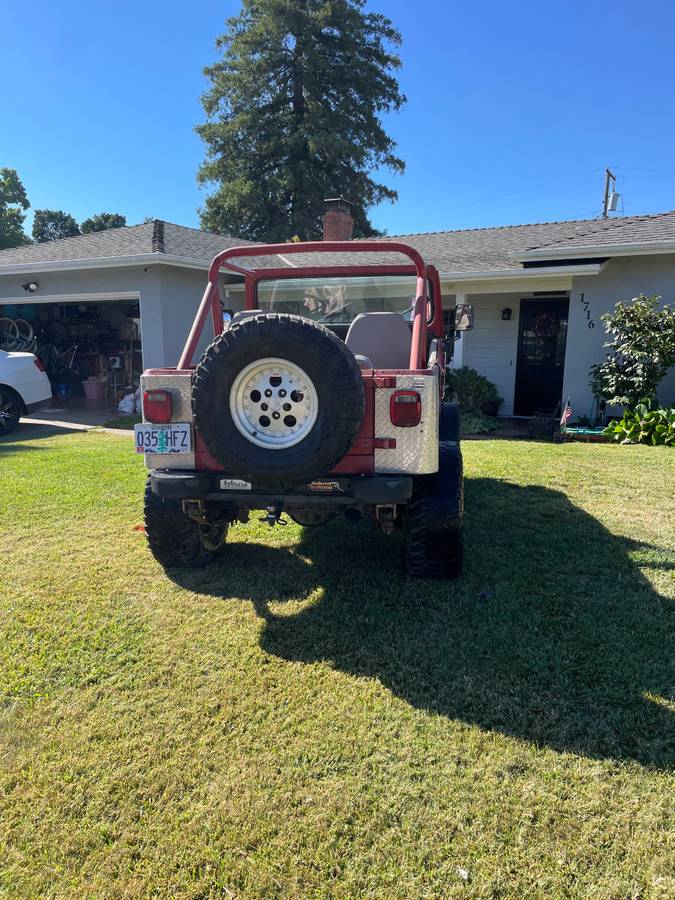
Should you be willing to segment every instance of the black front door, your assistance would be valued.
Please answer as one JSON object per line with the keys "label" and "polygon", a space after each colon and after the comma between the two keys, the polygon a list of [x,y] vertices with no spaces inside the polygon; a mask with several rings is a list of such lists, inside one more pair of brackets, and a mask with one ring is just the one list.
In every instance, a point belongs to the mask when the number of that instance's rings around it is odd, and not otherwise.
{"label": "black front door", "polygon": [[514,415],[529,416],[540,410],[553,411],[561,399],[563,379],[569,302],[568,298],[544,300],[521,300],[514,408]]}

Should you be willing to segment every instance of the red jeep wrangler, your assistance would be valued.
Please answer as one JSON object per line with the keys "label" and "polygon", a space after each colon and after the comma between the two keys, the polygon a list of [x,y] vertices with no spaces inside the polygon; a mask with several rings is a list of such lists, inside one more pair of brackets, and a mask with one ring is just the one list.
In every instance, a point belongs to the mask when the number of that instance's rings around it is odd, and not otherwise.
{"label": "red jeep wrangler", "polygon": [[[248,520],[249,510],[263,510],[271,526],[285,513],[301,525],[319,525],[340,514],[354,522],[367,515],[386,531],[405,530],[407,573],[425,577],[455,577],[462,567],[463,480],[457,408],[442,401],[445,367],[456,329],[471,328],[471,307],[457,307],[449,327],[444,328],[438,273],[414,249],[392,240],[245,246],[221,252],[210,265],[208,285],[177,368],[145,370],[142,380],[144,422],[135,429],[136,448],[150,469],[145,498],[145,529],[152,554],[164,567],[204,565],[223,551],[230,523]],[[222,268],[244,277],[245,310],[232,314],[223,310],[217,282]],[[209,316],[216,335],[195,366],[193,358]],[[324,264],[296,266],[288,257],[305,253]],[[242,259],[264,257],[260,269],[242,265]],[[366,254],[364,265],[353,265],[354,254]],[[347,252],[353,262],[339,264]]]}

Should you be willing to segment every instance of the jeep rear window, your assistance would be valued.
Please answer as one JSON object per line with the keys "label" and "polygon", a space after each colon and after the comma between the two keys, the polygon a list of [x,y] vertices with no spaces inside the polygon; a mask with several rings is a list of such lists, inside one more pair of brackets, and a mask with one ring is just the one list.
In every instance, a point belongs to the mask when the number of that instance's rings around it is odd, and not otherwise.
{"label": "jeep rear window", "polygon": [[[265,279],[259,281],[257,287],[257,305],[262,311],[296,314],[327,325],[349,324],[359,313],[380,312],[396,312],[410,322],[415,299],[417,277],[413,275],[371,276],[349,276]],[[428,322],[433,317],[431,301],[428,305]]]}

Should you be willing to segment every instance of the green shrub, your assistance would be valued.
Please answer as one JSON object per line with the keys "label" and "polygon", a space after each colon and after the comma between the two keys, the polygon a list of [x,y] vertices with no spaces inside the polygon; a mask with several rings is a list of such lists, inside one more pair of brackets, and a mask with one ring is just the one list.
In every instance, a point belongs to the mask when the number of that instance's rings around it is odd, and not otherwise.
{"label": "green shrub", "polygon": [[628,302],[618,302],[613,310],[600,316],[611,339],[603,345],[609,350],[604,362],[591,366],[591,387],[595,395],[610,404],[619,404],[633,409],[643,398],[656,396],[658,385],[671,367],[675,365],[675,308],[667,305],[659,308],[660,297],[641,294]]}
{"label": "green shrub", "polygon": [[603,432],[613,440],[625,444],[634,444],[639,443],[655,445],[675,446],[675,407],[668,408],[656,407],[648,400],[643,400],[632,410],[625,410],[622,419],[611,422]]}
{"label": "green shrub", "polygon": [[496,412],[503,401],[499,395],[495,385],[484,376],[468,366],[464,366],[455,370],[448,370],[446,377],[446,399],[458,402],[461,411],[483,411],[485,407]]}
{"label": "green shrub", "polygon": [[497,420],[479,411],[471,410],[462,414],[460,419],[461,433],[466,434],[475,434],[488,433],[497,430],[502,427]]}

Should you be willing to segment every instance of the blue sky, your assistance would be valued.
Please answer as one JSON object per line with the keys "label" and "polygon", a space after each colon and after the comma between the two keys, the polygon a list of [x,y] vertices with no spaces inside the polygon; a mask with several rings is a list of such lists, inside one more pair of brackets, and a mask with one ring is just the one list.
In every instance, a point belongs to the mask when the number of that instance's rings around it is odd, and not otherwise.
{"label": "blue sky", "polygon": [[[391,234],[595,216],[600,212],[604,165],[615,166],[626,214],[675,209],[675,139],[673,45],[675,6],[664,0],[583,0],[443,2],[439,0],[371,0],[370,8],[387,13],[403,33],[401,86],[409,101],[401,113],[387,117],[387,126],[408,166],[404,176],[382,175],[399,193],[399,202],[373,209],[371,219]],[[197,208],[204,200],[194,177],[204,152],[193,126],[204,118],[199,99],[205,83],[201,69],[215,58],[214,40],[240,3],[228,0],[83,2],[79,0],[4,0],[2,17],[4,89],[0,103],[0,165],[17,168],[34,207],[63,208],[80,220],[99,210],[120,211],[134,224],[149,215],[192,226],[198,225]]]}

